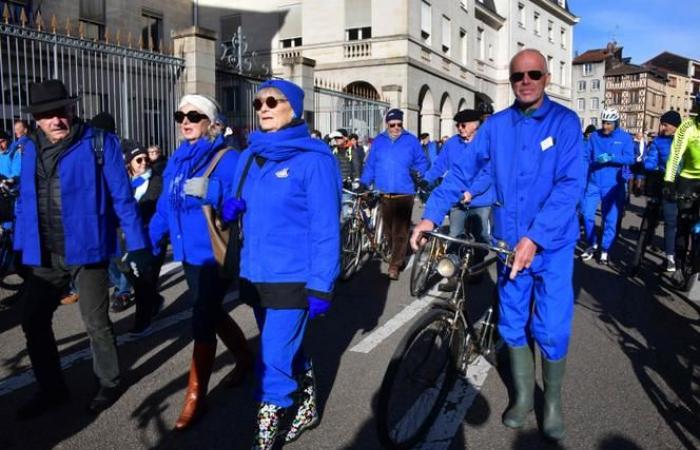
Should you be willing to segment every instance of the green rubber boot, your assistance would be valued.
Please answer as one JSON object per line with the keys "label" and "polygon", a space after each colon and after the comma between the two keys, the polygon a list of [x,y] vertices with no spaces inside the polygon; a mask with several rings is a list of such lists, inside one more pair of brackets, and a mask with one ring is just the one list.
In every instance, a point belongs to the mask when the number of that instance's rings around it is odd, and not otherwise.
{"label": "green rubber boot", "polygon": [[520,347],[508,347],[509,356],[511,365],[511,370],[515,391],[515,400],[512,405],[504,414],[502,420],[503,424],[508,427],[517,429],[523,426],[528,414],[533,410],[534,400],[534,363],[532,349],[527,345]]}
{"label": "green rubber boot", "polygon": [[565,370],[566,357],[556,361],[547,360],[546,358],[542,358],[544,393],[543,434],[549,439],[557,441],[563,439],[565,435],[565,428],[562,415],[561,388]]}

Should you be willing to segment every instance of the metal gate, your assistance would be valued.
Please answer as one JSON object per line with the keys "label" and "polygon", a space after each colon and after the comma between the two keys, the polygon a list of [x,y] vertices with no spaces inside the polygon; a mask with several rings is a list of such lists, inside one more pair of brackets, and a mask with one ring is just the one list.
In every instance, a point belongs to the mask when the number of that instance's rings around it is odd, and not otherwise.
{"label": "metal gate", "polygon": [[131,34],[127,39],[127,46],[122,46],[118,32],[114,44],[106,37],[104,42],[88,40],[80,36],[71,36],[70,22],[66,24],[65,35],[56,31],[56,20],[52,19],[51,32],[44,31],[40,15],[34,28],[27,27],[26,18],[21,25],[0,24],[0,104],[4,129],[10,129],[13,121],[19,118],[32,118],[21,109],[28,104],[28,83],[55,78],[63,81],[71,95],[81,96],[77,112],[79,117],[88,119],[105,110],[115,117],[117,132],[121,137],[135,139],[146,145],[159,144],[167,153],[176,147],[177,132],[173,122],[173,114],[182,95],[182,87],[178,80],[185,66],[182,59],[143,49],[132,49]]}
{"label": "metal gate", "polygon": [[375,136],[383,130],[383,118],[390,106],[389,103],[361,96],[346,93],[322,87],[317,85],[314,89],[314,119],[315,127],[324,135],[340,128],[346,128],[348,132],[357,134],[361,141]]}
{"label": "metal gate", "polygon": [[252,105],[258,85],[265,80],[239,74],[232,71],[218,68],[216,78],[216,97],[219,102],[222,109],[222,114],[227,118],[228,124],[237,138],[242,149],[246,145],[247,137],[250,132],[258,128],[258,120]]}

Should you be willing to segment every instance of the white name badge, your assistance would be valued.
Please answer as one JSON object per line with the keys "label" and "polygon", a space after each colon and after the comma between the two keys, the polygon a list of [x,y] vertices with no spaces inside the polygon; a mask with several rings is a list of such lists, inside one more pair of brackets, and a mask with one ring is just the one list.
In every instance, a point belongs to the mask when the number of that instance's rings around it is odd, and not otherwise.
{"label": "white name badge", "polygon": [[554,144],[554,140],[551,136],[540,142],[541,150],[544,151],[545,151],[552,147]]}

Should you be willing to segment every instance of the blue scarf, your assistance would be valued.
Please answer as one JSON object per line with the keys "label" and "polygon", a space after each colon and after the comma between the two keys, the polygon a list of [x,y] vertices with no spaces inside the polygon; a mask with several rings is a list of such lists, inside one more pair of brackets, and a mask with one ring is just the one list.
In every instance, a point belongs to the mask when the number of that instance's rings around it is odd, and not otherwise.
{"label": "blue scarf", "polygon": [[[168,172],[173,172],[169,189],[169,199],[171,207],[174,211],[181,211],[185,209],[184,207],[186,199],[184,188],[185,181],[193,176],[195,171],[201,168],[207,161],[211,159],[216,151],[224,146],[223,136],[221,135],[212,140],[207,137],[203,137],[193,143],[185,140],[175,152],[171,159]],[[170,176],[170,173],[166,173],[163,177]]]}
{"label": "blue scarf", "polygon": [[249,139],[249,149],[254,155],[259,156],[272,161],[285,161],[302,152],[309,151],[321,153],[333,157],[329,148],[323,141],[311,138],[306,124],[302,121],[292,124],[275,132],[270,132],[256,131],[250,134]]}
{"label": "blue scarf", "polygon": [[131,181],[132,191],[134,192],[134,196],[137,202],[138,202],[145,193],[148,188],[148,180],[151,178],[152,172],[151,168],[145,172],[140,175],[133,177]]}

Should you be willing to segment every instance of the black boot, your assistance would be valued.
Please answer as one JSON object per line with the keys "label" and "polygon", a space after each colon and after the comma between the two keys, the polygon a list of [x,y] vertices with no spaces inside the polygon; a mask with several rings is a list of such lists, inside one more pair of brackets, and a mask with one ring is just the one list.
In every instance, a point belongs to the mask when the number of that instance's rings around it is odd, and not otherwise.
{"label": "black boot", "polygon": [[542,358],[542,369],[544,392],[544,402],[543,425],[542,430],[546,437],[555,441],[563,439],[565,432],[565,428],[562,415],[561,392],[561,388],[565,370],[566,357],[556,361],[552,361]]}
{"label": "black boot", "polygon": [[532,349],[527,345],[520,347],[508,347],[512,375],[515,393],[515,400],[512,405],[504,414],[502,420],[503,424],[510,428],[520,428],[523,426],[528,414],[532,411],[534,403],[534,363]]}

